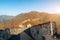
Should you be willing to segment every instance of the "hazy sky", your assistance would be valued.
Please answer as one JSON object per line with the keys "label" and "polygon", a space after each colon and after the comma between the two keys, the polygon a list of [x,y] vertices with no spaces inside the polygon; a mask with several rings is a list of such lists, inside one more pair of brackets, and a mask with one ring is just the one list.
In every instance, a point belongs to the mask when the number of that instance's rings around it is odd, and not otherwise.
{"label": "hazy sky", "polygon": [[0,15],[13,15],[13,16],[17,15],[21,13],[32,11],[39,11],[42,12],[40,11],[45,12],[56,13],[60,13],[60,0],[0,0]]}

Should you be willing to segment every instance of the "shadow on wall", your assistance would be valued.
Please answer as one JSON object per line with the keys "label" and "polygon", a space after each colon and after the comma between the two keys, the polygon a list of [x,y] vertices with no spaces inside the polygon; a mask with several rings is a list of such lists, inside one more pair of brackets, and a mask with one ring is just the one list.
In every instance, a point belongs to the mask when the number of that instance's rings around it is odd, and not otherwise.
{"label": "shadow on wall", "polygon": [[16,35],[11,35],[11,37],[7,40],[20,40],[20,34]]}

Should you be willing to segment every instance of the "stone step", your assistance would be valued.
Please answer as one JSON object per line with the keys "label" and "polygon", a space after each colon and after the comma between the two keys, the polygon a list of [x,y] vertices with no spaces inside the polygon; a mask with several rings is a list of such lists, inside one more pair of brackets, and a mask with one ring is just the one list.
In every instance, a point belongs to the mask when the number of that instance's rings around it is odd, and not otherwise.
{"label": "stone step", "polygon": [[19,36],[21,36],[21,40],[33,40],[31,37],[24,32]]}
{"label": "stone step", "polygon": [[51,35],[45,35],[45,39],[48,40],[52,40],[53,39]]}

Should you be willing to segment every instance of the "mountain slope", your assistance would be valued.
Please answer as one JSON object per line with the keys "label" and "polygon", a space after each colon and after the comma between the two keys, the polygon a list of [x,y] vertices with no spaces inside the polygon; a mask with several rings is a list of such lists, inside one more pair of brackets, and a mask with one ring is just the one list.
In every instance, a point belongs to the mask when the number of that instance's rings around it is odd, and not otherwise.
{"label": "mountain slope", "polygon": [[[32,12],[21,14],[17,15],[14,19],[12,19],[14,25],[17,25],[17,23],[19,27],[19,23],[20,24],[24,21],[30,19],[30,20],[38,18],[40,18],[39,21],[42,22],[47,22],[44,20],[48,20],[48,16],[47,18],[48,14],[49,13],[42,12],[38,12],[32,11]],[[16,27],[18,26],[13,26]]]}

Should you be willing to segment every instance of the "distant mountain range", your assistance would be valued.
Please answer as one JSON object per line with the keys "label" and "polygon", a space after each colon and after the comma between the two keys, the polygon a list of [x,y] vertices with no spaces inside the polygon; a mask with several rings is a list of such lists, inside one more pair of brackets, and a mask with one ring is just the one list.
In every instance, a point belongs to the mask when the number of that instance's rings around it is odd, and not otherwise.
{"label": "distant mountain range", "polygon": [[4,15],[0,15],[0,21],[3,21],[8,20],[13,18],[15,16],[10,16]]}

